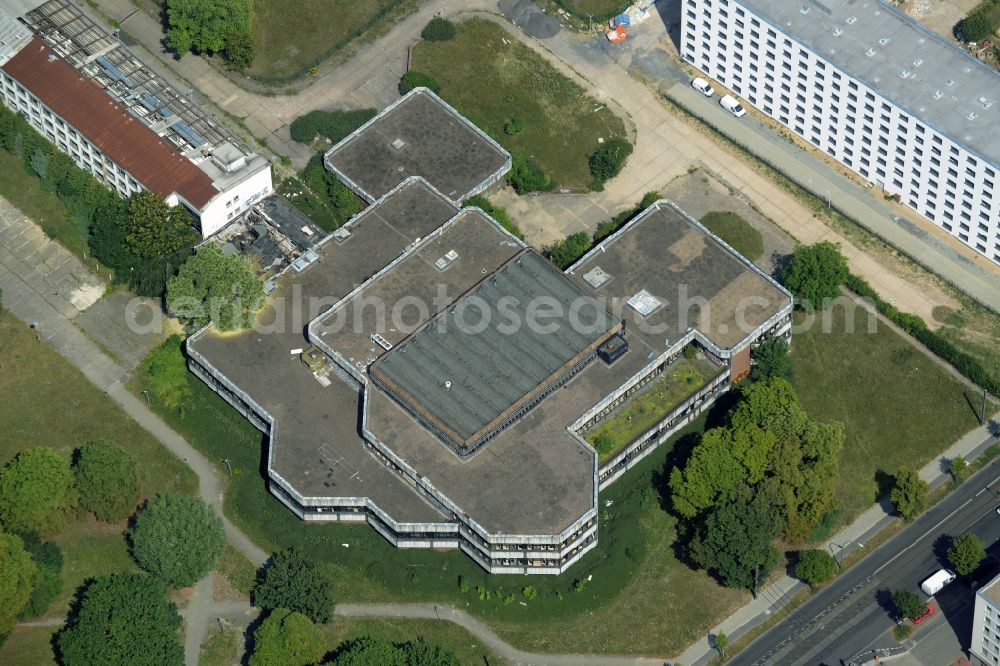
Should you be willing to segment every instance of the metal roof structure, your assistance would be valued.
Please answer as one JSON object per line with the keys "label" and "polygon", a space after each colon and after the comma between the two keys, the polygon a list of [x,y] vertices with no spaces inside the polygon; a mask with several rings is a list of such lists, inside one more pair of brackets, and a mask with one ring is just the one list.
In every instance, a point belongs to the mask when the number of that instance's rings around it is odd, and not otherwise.
{"label": "metal roof structure", "polygon": [[[368,368],[373,380],[462,455],[469,454],[498,431],[529,409],[564,379],[592,359],[597,348],[623,327],[601,304],[586,294],[537,252],[526,248],[468,292],[465,296],[426,324]],[[533,317],[531,311],[541,305],[551,309],[543,321]]]}
{"label": "metal roof structure", "polygon": [[32,39],[32,34],[30,30],[10,15],[0,11],[0,65],[4,64],[27,44]]}
{"label": "metal roof structure", "polygon": [[734,0],[820,57],[841,69],[956,143],[998,165],[1000,157],[1000,74],[921,25],[899,10],[880,0],[798,0]]}

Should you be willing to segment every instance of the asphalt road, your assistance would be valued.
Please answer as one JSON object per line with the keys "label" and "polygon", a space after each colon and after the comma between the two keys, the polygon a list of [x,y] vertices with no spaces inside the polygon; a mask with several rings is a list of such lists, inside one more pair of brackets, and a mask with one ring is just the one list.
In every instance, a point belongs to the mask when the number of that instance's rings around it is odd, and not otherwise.
{"label": "asphalt road", "polygon": [[[967,532],[975,532],[988,546],[1000,540],[1000,459],[996,459],[925,514],[778,623],[753,643],[729,660],[735,666],[761,666],[765,664],[823,664],[829,666],[847,664],[851,658],[866,650],[891,647],[883,635],[893,627],[894,622],[889,593],[905,587],[926,598],[918,585],[938,569],[947,566],[945,552],[952,537]],[[969,581],[959,579],[936,596],[934,603],[942,617],[935,618],[935,623],[946,621],[952,624],[964,647],[968,647],[971,637],[968,629],[973,597]],[[1000,553],[991,548],[991,556],[976,575],[976,579],[987,579],[1000,571]]]}

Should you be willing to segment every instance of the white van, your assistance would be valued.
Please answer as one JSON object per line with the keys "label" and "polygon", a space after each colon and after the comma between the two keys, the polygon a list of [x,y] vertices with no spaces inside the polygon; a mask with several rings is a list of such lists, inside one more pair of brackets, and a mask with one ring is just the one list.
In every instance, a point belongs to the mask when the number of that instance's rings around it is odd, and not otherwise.
{"label": "white van", "polygon": [[744,116],[746,112],[737,99],[727,94],[720,99],[720,105],[735,116],[740,117]]}
{"label": "white van", "polygon": [[956,579],[956,574],[947,569],[943,569],[938,571],[919,585],[923,592],[929,596],[934,596],[946,586]]}

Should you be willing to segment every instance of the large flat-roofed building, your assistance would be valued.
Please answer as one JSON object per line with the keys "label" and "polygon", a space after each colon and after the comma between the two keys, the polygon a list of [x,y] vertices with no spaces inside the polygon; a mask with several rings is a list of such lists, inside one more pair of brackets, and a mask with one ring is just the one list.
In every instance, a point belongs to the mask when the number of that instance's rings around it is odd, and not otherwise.
{"label": "large flat-roofed building", "polygon": [[370,203],[375,201],[408,177],[416,175],[424,178],[456,205],[460,205],[463,199],[478,194],[488,194],[503,183],[503,178],[511,166],[511,156],[491,138],[476,127],[436,95],[423,88],[417,88],[391,105],[327,152],[324,159],[326,166],[357,194]]}
{"label": "large flat-roofed building", "polygon": [[1000,132],[1000,74],[925,28],[883,1],[811,0],[684,0],[682,10],[681,57],[867,180],[875,184],[992,261],[1000,264]]}
{"label": "large flat-roofed building", "polygon": [[206,238],[244,214],[255,202],[273,192],[270,164],[140,60],[118,40],[94,22],[69,0],[50,0],[26,12],[19,21],[0,9],[0,31],[9,36],[0,50],[0,97],[7,108],[23,114],[33,127],[81,166],[123,196],[147,190],[161,196],[172,205],[183,204],[197,217],[202,235]]}
{"label": "large flat-roofed building", "polygon": [[1000,575],[978,589],[975,596],[971,649],[971,653],[987,664],[1000,665]]}
{"label": "large flat-roofed building", "polygon": [[[749,369],[749,347],[765,337],[790,334],[791,295],[670,203],[658,202],[563,273],[479,209],[455,206],[492,175],[496,163],[484,163],[463,175],[466,191],[443,193],[422,176],[411,176],[381,195],[370,207],[313,247],[311,258],[278,275],[257,329],[223,336],[209,326],[187,340],[191,369],[268,435],[266,469],[271,493],[306,521],[365,521],[399,547],[459,548],[490,572],[556,574],[566,570],[597,543],[598,492],[697,415]],[[602,460],[587,439],[589,431],[665,376],[679,363],[697,363],[703,380],[685,386],[682,399],[668,406],[655,424]],[[674,294],[687,288],[699,304],[689,326]],[[687,345],[696,347],[696,359],[684,358]]]}

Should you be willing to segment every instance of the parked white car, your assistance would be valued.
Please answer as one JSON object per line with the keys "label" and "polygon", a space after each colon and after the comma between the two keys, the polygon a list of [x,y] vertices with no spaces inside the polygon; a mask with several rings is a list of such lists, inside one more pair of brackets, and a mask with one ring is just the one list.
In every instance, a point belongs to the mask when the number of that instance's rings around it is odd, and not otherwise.
{"label": "parked white car", "polygon": [[698,91],[707,97],[712,97],[715,93],[714,89],[711,86],[706,80],[699,77],[692,80],[691,85],[694,89]]}
{"label": "parked white car", "polygon": [[727,94],[720,99],[720,105],[735,116],[737,117],[741,117],[745,115],[746,111],[742,106],[737,99]]}

